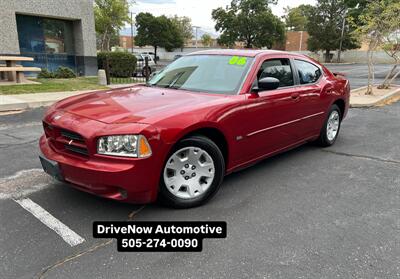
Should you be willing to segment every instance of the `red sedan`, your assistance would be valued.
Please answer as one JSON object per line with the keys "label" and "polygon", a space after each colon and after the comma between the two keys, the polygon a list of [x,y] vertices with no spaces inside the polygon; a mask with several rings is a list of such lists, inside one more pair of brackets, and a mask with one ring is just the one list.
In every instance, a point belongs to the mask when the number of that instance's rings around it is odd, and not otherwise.
{"label": "red sedan", "polygon": [[157,74],[145,85],[135,85],[127,88],[95,92],[67,98],[49,108],[43,119],[44,133],[40,140],[42,166],[47,173],[84,191],[112,199],[140,203],[153,202],[158,198],[168,205],[181,208],[197,206],[207,201],[216,194],[225,175],[250,165],[262,159],[311,141],[316,141],[323,146],[333,145],[339,132],[341,122],[346,115],[349,105],[349,82],[342,76],[333,74],[317,62],[303,55],[277,51],[249,50],[209,50],[195,53],[179,58]]}

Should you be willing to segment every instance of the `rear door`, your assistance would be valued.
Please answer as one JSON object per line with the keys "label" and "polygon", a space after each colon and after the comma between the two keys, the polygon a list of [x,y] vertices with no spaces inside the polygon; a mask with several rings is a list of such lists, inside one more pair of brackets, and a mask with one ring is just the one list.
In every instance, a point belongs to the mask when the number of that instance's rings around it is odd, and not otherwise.
{"label": "rear door", "polygon": [[324,97],[321,90],[329,90],[329,85],[324,87],[323,73],[322,69],[317,65],[309,61],[298,59],[297,58],[292,60],[295,68],[299,83],[296,90],[299,94],[300,100],[299,106],[301,107],[301,114],[302,122],[298,124],[303,133],[304,138],[319,134],[323,120],[324,120],[325,114],[324,108],[326,107],[325,102],[329,102],[329,99]]}

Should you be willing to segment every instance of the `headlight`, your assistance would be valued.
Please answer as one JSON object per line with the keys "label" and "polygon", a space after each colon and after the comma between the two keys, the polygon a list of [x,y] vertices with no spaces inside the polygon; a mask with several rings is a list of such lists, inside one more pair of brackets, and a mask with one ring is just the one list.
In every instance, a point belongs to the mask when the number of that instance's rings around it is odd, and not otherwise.
{"label": "headlight", "polygon": [[111,136],[106,136],[98,138],[97,151],[98,154],[128,157],[136,157],[143,158],[151,156],[151,149],[145,137],[141,135],[115,135]]}

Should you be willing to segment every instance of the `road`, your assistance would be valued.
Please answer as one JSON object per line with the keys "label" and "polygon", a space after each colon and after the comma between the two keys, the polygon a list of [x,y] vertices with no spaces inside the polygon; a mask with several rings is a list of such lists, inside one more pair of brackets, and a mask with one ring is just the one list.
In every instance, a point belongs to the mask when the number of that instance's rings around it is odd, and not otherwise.
{"label": "road", "polygon": [[[172,210],[155,204],[143,206],[120,203],[99,198],[73,189],[48,177],[41,171],[38,159],[37,139],[41,133],[42,108],[17,114],[0,116],[0,278],[292,278],[400,278],[400,179],[399,175],[400,161],[400,102],[386,107],[369,109],[351,109],[343,125],[339,139],[333,147],[322,149],[310,144],[263,161],[252,167],[228,176],[217,196],[205,206],[187,210]],[[177,220],[218,220],[228,222],[228,235],[226,239],[209,239],[204,241],[203,253],[118,253],[114,240],[92,239],[92,222],[100,220]],[[30,199],[84,239],[82,243],[72,247],[61,237],[18,203],[25,198]]]}
{"label": "road", "polygon": [[[326,67],[333,72],[340,72],[345,74],[350,81],[351,87],[353,89],[364,86],[366,85],[368,76],[368,69],[366,64],[344,64],[340,65],[336,64],[325,64]],[[384,64],[378,64],[374,66],[374,72],[375,78],[374,83],[378,84],[382,82],[389,71],[392,65]],[[396,84],[400,84],[400,78],[397,78],[395,82]]]}

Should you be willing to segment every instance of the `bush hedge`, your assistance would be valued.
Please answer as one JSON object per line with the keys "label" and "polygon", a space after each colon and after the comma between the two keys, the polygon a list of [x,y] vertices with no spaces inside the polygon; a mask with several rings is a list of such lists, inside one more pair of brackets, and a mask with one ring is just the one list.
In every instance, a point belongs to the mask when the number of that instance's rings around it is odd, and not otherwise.
{"label": "bush hedge", "polygon": [[74,71],[67,67],[60,66],[54,73],[56,78],[76,78],[76,75]]}
{"label": "bush hedge", "polygon": [[67,67],[59,66],[55,72],[51,72],[44,68],[44,69],[40,70],[42,71],[38,74],[37,78],[42,78],[46,79],[57,78],[61,79],[66,78],[75,78],[76,76],[76,75],[73,70]]}
{"label": "bush hedge", "polygon": [[136,68],[137,59],[133,54],[125,52],[101,52],[97,54],[98,65],[99,69],[106,69],[106,60],[108,60],[109,67],[110,71],[110,76],[115,77],[132,77],[135,72]]}
{"label": "bush hedge", "polygon": [[37,78],[47,79],[50,78],[55,78],[55,74],[54,73],[49,71],[45,68],[44,68],[40,70],[42,71],[37,75]]}

